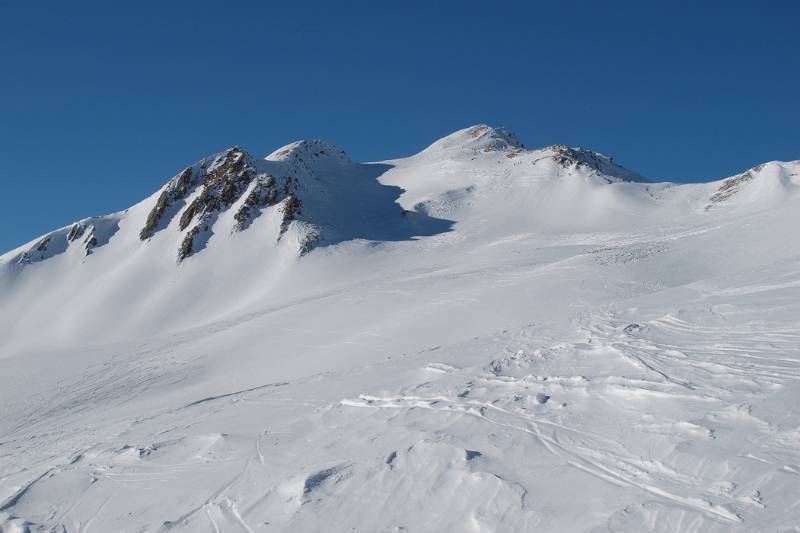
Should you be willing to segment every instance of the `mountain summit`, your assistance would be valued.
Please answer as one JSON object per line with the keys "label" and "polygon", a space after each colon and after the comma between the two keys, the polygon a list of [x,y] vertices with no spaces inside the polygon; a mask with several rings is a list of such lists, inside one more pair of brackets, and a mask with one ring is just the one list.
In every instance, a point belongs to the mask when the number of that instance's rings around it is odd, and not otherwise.
{"label": "mountain summit", "polygon": [[506,128],[494,128],[484,124],[480,124],[454,132],[432,143],[422,154],[428,153],[432,154],[454,150],[463,150],[488,152],[500,150],[515,150],[524,148],[517,138],[514,132]]}
{"label": "mountain summit", "polygon": [[[132,252],[138,247],[170,246],[177,264],[234,234],[248,230],[259,218],[266,225],[258,231],[270,233],[261,243],[287,241],[296,254],[303,255],[316,246],[337,243],[356,238],[393,241],[428,234],[448,225],[446,221],[431,224],[431,217],[445,217],[457,205],[513,203],[524,197],[530,205],[572,191],[557,203],[589,221],[603,215],[592,207],[600,192],[582,196],[586,188],[569,185],[578,176],[587,183],[610,184],[621,182],[642,183],[636,190],[651,199],[669,186],[648,183],[645,178],[617,164],[611,157],[586,149],[557,144],[538,149],[527,149],[510,129],[479,124],[451,133],[410,158],[367,164],[353,162],[343,150],[323,140],[303,140],[288,144],[259,160],[237,145],[203,159],[179,172],[151,197],[123,212],[85,219],[55,231],[0,257],[0,264],[30,264],[59,256],[89,258],[94,252],[113,243]],[[768,163],[782,170],[769,173],[758,187],[749,183],[764,170],[765,164],[711,186],[709,194],[699,202],[709,209],[728,200],[746,187],[757,196],[775,196],[775,188],[793,188],[795,163]],[[546,227],[563,226],[556,213],[534,223]],[[133,225],[137,227],[138,245],[127,239]],[[550,180],[560,177],[565,183],[555,186]],[[620,196],[615,190],[601,195]],[[511,197],[502,201],[504,193],[511,191]],[[548,212],[553,203],[539,207]],[[499,218],[511,213],[505,207]],[[420,168],[426,168],[426,176],[419,175]]]}

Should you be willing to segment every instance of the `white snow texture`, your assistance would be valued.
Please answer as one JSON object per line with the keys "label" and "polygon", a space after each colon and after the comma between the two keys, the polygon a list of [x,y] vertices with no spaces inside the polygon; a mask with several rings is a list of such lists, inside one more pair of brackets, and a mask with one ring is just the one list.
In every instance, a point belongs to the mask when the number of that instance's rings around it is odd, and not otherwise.
{"label": "white snow texture", "polygon": [[186,168],[154,195],[120,213],[84,219],[0,256],[0,531],[106,532],[214,532],[800,532],[800,162],[769,162],[722,181],[699,184],[653,183],[590,150],[557,145],[527,150],[510,130],[478,125],[453,133],[410,158],[359,164],[322,140],[293,143],[260,160],[236,146]]}

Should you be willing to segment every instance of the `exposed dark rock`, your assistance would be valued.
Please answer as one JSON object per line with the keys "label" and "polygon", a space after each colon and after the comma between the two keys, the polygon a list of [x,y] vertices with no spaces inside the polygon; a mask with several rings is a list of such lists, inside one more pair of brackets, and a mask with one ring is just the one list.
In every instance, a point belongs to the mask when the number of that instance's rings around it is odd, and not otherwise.
{"label": "exposed dark rock", "polygon": [[556,163],[566,169],[573,167],[581,167],[590,169],[602,175],[612,176],[626,180],[635,181],[646,181],[643,177],[616,164],[613,158],[582,148],[573,148],[563,144],[557,144],[546,147],[545,149],[556,153],[552,158]]}
{"label": "exposed dark rock", "polygon": [[45,252],[51,240],[51,236],[49,236],[43,239],[37,244],[36,251],[41,252]]}
{"label": "exposed dark rock", "polygon": [[209,165],[203,165],[195,180],[203,189],[182,212],[178,223],[180,232],[196,224],[185,237],[178,255],[180,261],[194,253],[196,238],[200,232],[210,232],[215,219],[221,211],[228,208],[239,200],[254,180],[258,180],[238,211],[234,216],[236,220],[235,230],[242,230],[248,226],[256,214],[256,210],[276,201],[275,178],[271,176],[258,176],[254,163],[240,147],[232,147],[219,156]]}
{"label": "exposed dark rock", "polygon": [[140,232],[140,239],[145,240],[151,237],[154,233],[164,214],[173,203],[184,198],[188,193],[191,186],[195,184],[196,178],[194,171],[192,167],[188,167],[170,181],[160,195],[154,207],[149,213],[144,226]]}
{"label": "exposed dark rock", "polygon": [[[345,153],[322,141],[300,141],[270,155],[268,161],[280,161],[283,165],[282,176],[278,177],[265,173],[266,165],[261,165],[237,145],[216,156],[202,161],[184,170],[167,184],[155,202],[140,233],[140,239],[146,240],[165,227],[177,216],[178,230],[185,233],[178,252],[178,262],[204,248],[214,230],[215,222],[222,212],[236,205],[233,231],[244,231],[267,207],[276,205],[280,216],[279,240],[301,213],[302,202],[298,192],[298,178],[307,179],[314,184],[315,172],[329,164],[342,165],[350,162]],[[310,225],[302,231],[301,253],[307,252],[319,238],[315,226]],[[320,162],[310,166],[312,159]]]}
{"label": "exposed dark rock", "polygon": [[301,200],[290,192],[284,201],[282,208],[283,219],[281,223],[281,236],[287,230],[290,223],[295,219],[301,208],[302,204]]}
{"label": "exposed dark rock", "polygon": [[193,172],[191,167],[188,167],[181,172],[177,177],[175,185],[175,192],[176,196],[181,197],[186,195],[189,187],[192,183]]}
{"label": "exposed dark rock", "polygon": [[195,227],[188,231],[181,243],[178,254],[178,262],[180,262],[192,254],[194,245],[194,240],[200,230],[199,226],[195,226]]}
{"label": "exposed dark rock", "polygon": [[275,185],[275,179],[272,175],[258,180],[234,216],[236,223],[234,230],[241,231],[247,228],[252,221],[258,209],[274,204],[277,199],[277,191]]}
{"label": "exposed dark rock", "polygon": [[84,246],[86,255],[90,255],[92,252],[93,248],[97,246],[98,242],[96,236],[92,235],[85,241]]}
{"label": "exposed dark rock", "polygon": [[572,148],[566,145],[558,144],[548,148],[558,154],[552,158],[560,165],[565,168],[575,165],[588,167],[601,172],[601,166],[605,163],[613,163],[613,158],[608,158],[604,161],[599,155],[591,151],[578,148]]}
{"label": "exposed dark rock", "polygon": [[248,162],[246,153],[239,147],[229,149],[216,161],[209,168],[202,181],[203,190],[182,213],[179,223],[179,227],[181,231],[187,228],[196,217],[202,223],[212,215],[236,202],[246,189],[256,173],[255,168]]}
{"label": "exposed dark rock", "polygon": [[144,226],[140,232],[140,239],[145,240],[152,235],[162,216],[171,202],[170,199],[170,195],[165,191],[160,194],[160,195],[154,207],[149,213]]}
{"label": "exposed dark rock", "polygon": [[96,227],[93,225],[89,225],[91,226],[86,227],[87,231],[85,237],[83,241],[83,245],[84,251],[86,256],[92,254],[93,250],[98,244],[98,239],[96,235]]}
{"label": "exposed dark rock", "polygon": [[179,229],[182,231],[188,226],[200,207],[204,204],[203,194],[195,198],[183,212],[179,221]]}
{"label": "exposed dark rock", "polygon": [[70,229],[66,237],[67,241],[71,242],[76,240],[81,237],[82,237],[87,228],[87,226],[81,223],[75,223]]}

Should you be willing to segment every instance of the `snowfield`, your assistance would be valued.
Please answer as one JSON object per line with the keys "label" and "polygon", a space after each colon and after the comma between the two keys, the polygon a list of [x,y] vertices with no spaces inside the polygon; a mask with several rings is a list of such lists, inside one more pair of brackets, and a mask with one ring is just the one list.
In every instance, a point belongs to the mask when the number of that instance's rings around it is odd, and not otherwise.
{"label": "snowfield", "polygon": [[559,145],[528,151],[509,130],[475,126],[447,136],[415,156],[377,163],[355,163],[335,147],[318,141],[294,143],[260,160],[235,147],[189,167],[152,196],[123,212],[82,220],[0,256],[0,531],[78,532],[350,532],[800,532],[800,162],[770,162],[723,181],[700,184],[650,183],[601,154]]}

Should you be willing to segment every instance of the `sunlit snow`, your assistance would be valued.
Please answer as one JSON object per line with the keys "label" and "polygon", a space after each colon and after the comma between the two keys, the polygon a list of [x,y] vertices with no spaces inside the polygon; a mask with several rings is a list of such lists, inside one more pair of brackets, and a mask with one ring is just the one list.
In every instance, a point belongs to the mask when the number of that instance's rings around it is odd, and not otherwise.
{"label": "sunlit snow", "polygon": [[[135,532],[149,531],[232,532],[314,531],[413,532],[797,531],[800,510],[800,162],[770,162],[737,179],[701,184],[650,183],[601,154],[559,146],[526,150],[509,130],[477,126],[454,133],[412,157],[370,164],[353,163],[329,145],[290,145],[253,164],[259,173],[295,174],[302,209],[282,235],[279,205],[264,207],[245,230],[234,231],[236,204],[215,214],[204,248],[178,263],[176,254],[184,234],[177,225],[185,202],[145,241],[139,234],[160,192],[125,211],[82,221],[87,230],[69,241],[71,225],[15,250],[0,257],[0,531]],[[86,253],[90,226],[98,237]]]}

